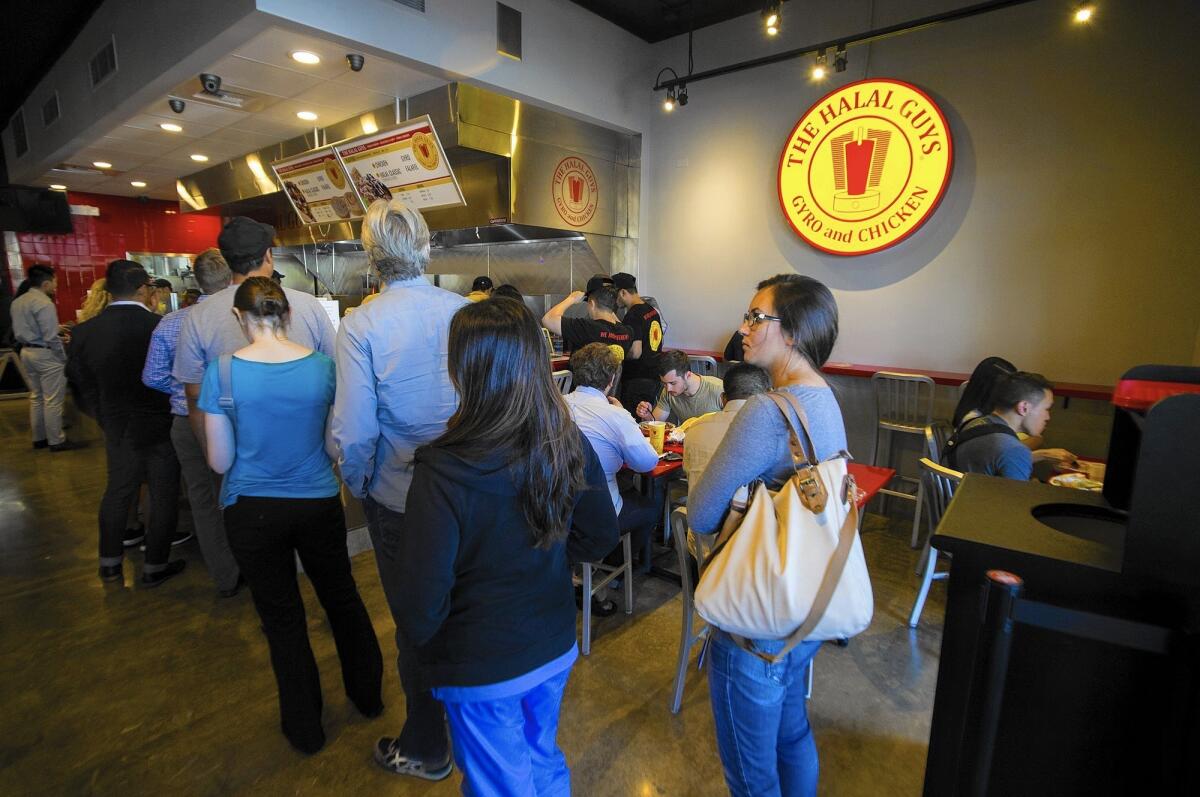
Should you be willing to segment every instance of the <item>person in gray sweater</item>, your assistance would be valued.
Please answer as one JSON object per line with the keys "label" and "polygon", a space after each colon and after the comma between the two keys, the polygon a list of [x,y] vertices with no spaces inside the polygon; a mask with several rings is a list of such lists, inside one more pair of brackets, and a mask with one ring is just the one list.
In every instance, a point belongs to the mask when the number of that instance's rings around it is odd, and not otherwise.
{"label": "person in gray sweater", "polygon": [[[815,795],[818,777],[817,750],[805,711],[806,671],[821,643],[804,641],[778,663],[769,665],[736,645],[727,633],[715,628],[708,657],[710,693],[719,751],[728,787],[733,795]],[[838,332],[837,305],[829,289],[812,278],[796,275],[779,275],[760,283],[741,327],[745,360],[769,371],[775,390],[785,390],[799,399],[807,417],[815,450],[807,453],[820,461],[847,449],[844,424],[836,398],[819,370],[829,357]],[[787,422],[774,402],[763,394],[747,400],[688,499],[689,526],[698,534],[717,533],[736,489],[760,478],[774,489],[793,472]],[[752,640],[756,651],[776,655],[786,640]]]}

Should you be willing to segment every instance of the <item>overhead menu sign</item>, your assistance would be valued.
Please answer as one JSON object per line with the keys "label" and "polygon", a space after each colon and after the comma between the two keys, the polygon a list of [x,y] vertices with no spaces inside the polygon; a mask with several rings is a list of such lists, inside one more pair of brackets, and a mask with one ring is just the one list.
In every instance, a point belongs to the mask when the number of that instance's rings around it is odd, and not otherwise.
{"label": "overhead menu sign", "polygon": [[430,119],[428,115],[406,122],[392,129],[332,145],[365,206],[378,199],[399,198],[411,207],[426,209],[463,205],[465,200]]}
{"label": "overhead menu sign", "polygon": [[272,166],[297,214],[304,224],[319,224],[345,221],[363,217],[363,206],[350,181],[342,164],[331,146],[274,162]]}

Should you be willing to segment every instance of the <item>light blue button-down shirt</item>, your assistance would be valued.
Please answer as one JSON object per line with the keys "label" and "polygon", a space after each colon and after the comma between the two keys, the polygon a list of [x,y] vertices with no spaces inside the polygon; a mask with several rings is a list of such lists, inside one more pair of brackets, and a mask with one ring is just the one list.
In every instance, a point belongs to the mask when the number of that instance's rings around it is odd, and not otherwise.
{"label": "light blue button-down shirt", "polygon": [[368,496],[395,512],[403,512],[412,475],[414,450],[440,436],[457,406],[457,396],[447,374],[448,332],[452,315],[467,302],[462,296],[437,288],[422,277],[391,282],[379,297],[344,317],[336,337],[337,384],[331,430],[340,452],[341,477],[351,492],[361,498]]}
{"label": "light blue button-down shirt", "polygon": [[603,467],[614,507],[619,514],[624,505],[614,476],[625,465],[638,472],[648,472],[658,464],[658,456],[651,444],[642,434],[637,424],[626,410],[611,404],[602,392],[591,387],[581,386],[564,398],[576,424],[592,445]]}

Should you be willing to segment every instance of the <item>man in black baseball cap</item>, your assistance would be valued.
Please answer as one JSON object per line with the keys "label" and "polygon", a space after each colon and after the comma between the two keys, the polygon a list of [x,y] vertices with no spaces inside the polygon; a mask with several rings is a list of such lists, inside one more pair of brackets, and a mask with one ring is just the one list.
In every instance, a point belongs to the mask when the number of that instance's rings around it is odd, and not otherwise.
{"label": "man in black baseball cap", "polygon": [[[620,348],[622,359],[627,356],[634,338],[630,328],[619,322],[615,314],[617,306],[617,293],[610,278],[603,275],[596,275],[588,281],[586,291],[574,291],[543,316],[543,325],[553,333],[562,337],[565,351],[575,351],[592,342],[599,342]],[[566,317],[568,309],[580,305],[586,307],[588,312],[588,318]]]}
{"label": "man in black baseball cap", "polygon": [[612,275],[612,280],[617,292],[617,303],[625,310],[622,322],[632,330],[634,338],[623,372],[621,401],[631,412],[642,401],[654,402],[660,388],[654,361],[658,353],[662,351],[664,340],[664,326],[660,311],[638,294],[636,277],[630,273],[619,272]]}
{"label": "man in black baseball cap", "polygon": [[273,260],[270,249],[275,237],[275,230],[272,225],[256,221],[245,216],[238,216],[230,220],[221,231],[218,238],[218,247],[235,275],[250,276],[250,272],[269,263],[270,267],[263,276],[270,276],[273,271]]}

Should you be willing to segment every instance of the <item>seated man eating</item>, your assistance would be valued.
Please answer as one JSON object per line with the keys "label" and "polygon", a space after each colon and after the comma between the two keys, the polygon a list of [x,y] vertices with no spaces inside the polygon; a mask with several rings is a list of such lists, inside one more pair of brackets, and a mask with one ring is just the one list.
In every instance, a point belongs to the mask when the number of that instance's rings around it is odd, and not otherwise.
{"label": "seated man eating", "polygon": [[690,371],[688,356],[682,351],[666,351],[658,356],[656,369],[663,388],[654,407],[647,401],[640,402],[636,408],[636,415],[643,420],[667,421],[677,425],[691,418],[721,410],[722,381],[716,377],[698,375]]}

